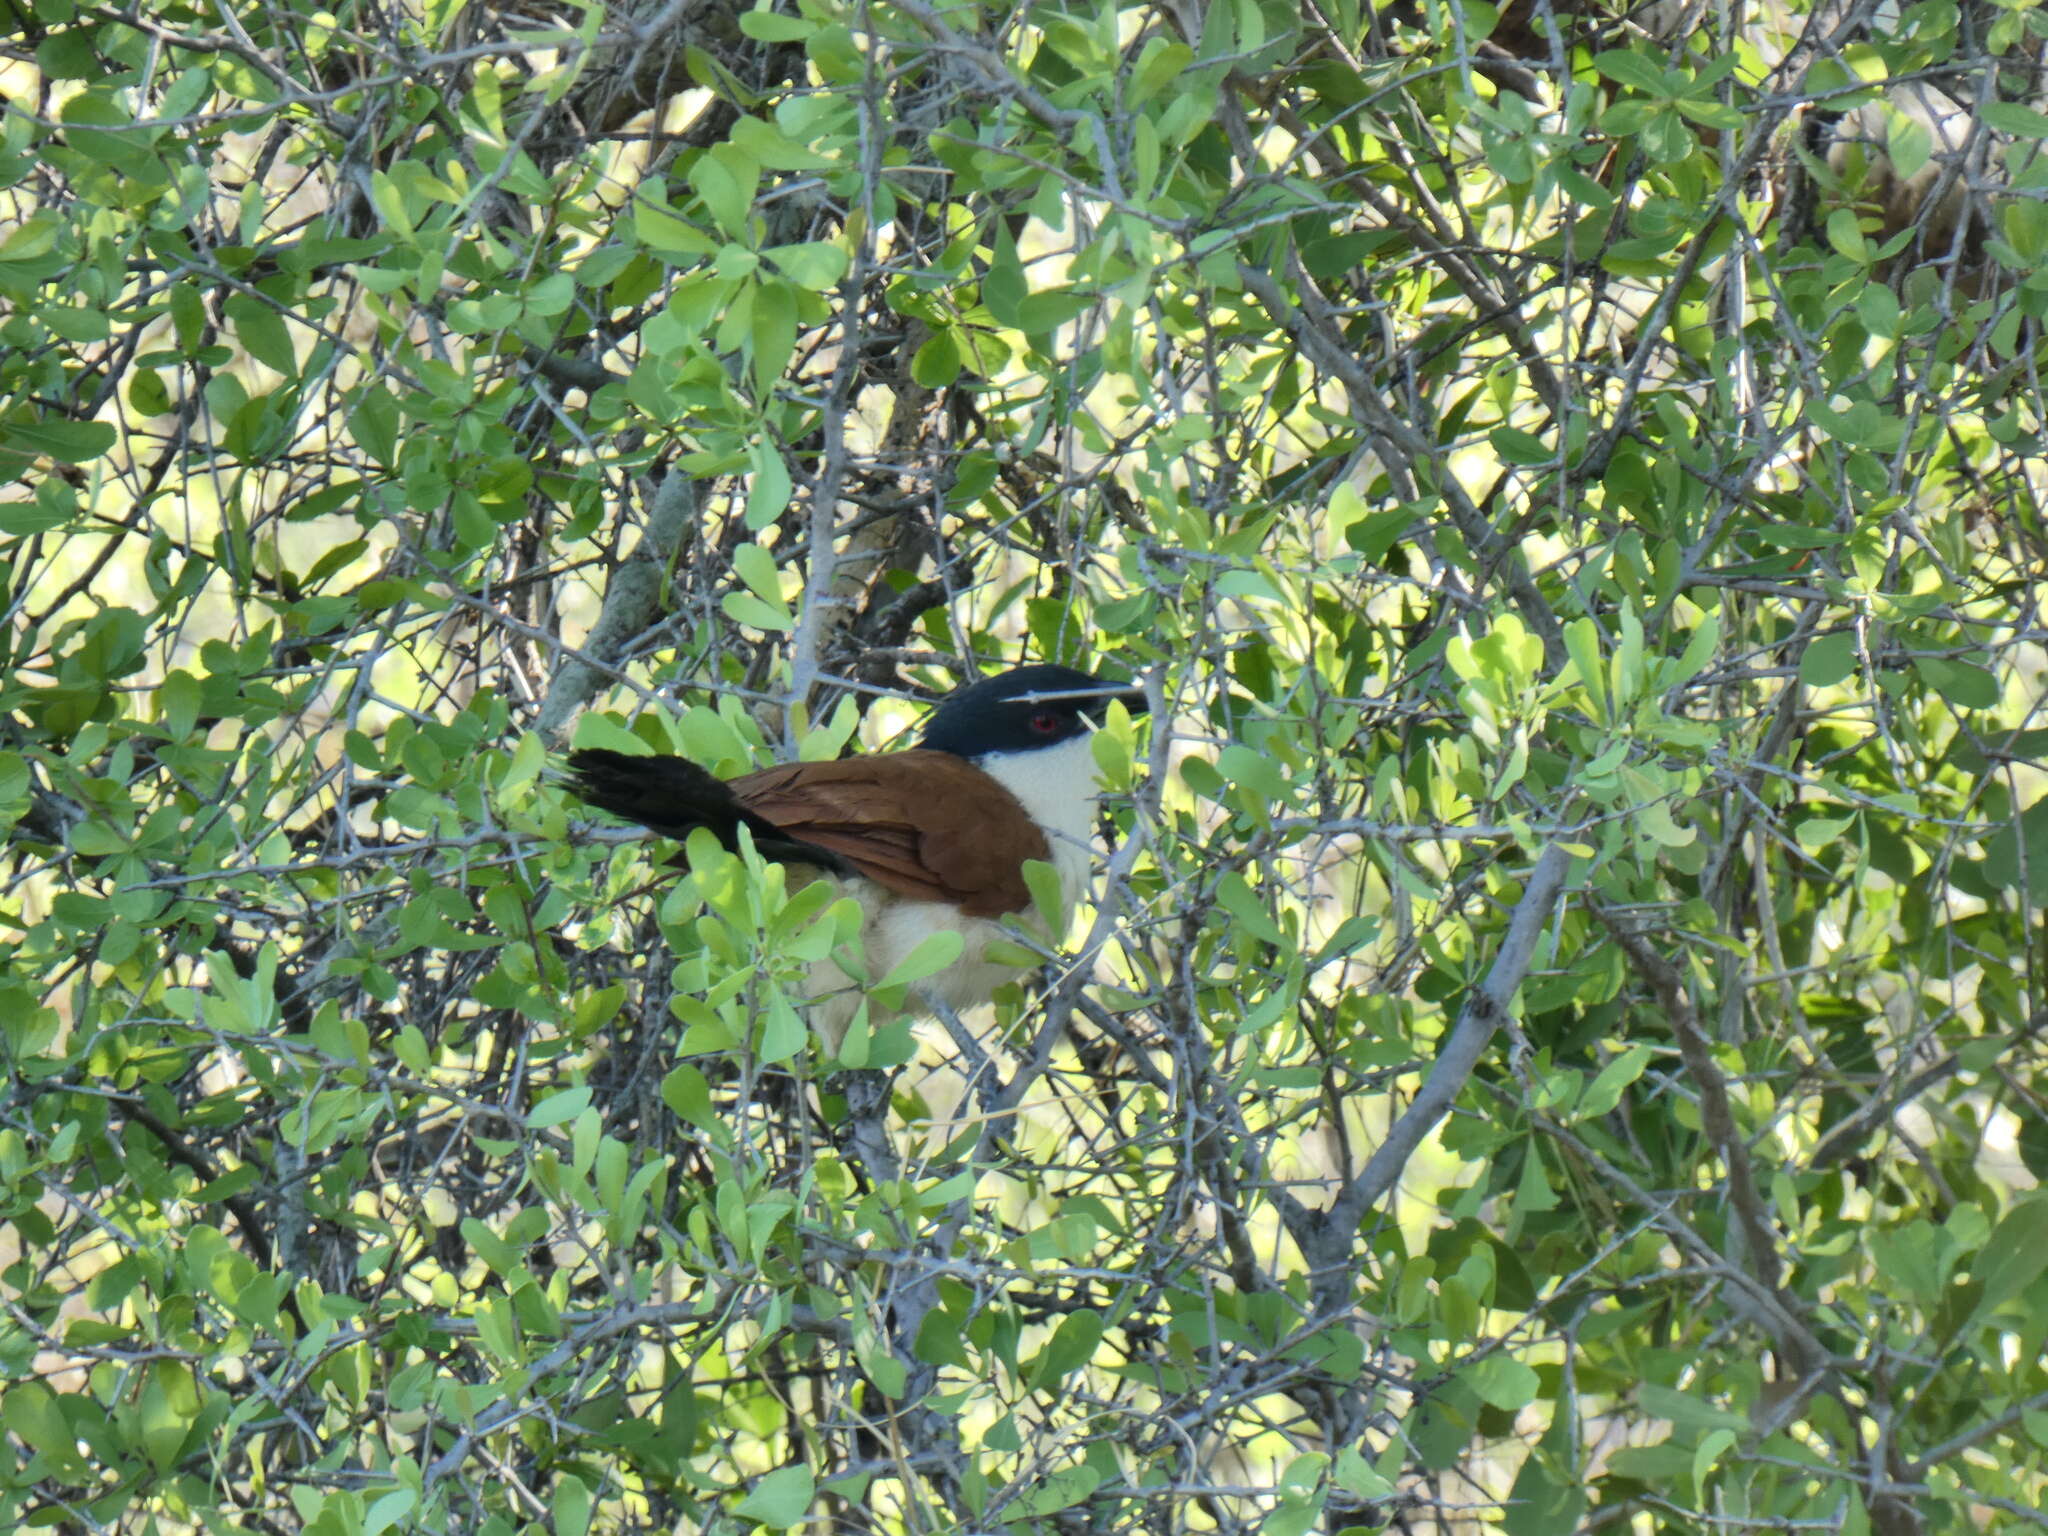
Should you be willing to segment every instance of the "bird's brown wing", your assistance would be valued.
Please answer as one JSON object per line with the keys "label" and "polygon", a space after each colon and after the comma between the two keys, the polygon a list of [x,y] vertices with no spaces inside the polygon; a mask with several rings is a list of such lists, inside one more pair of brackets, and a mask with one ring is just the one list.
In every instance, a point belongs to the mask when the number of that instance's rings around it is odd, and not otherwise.
{"label": "bird's brown wing", "polygon": [[732,792],[745,809],[797,839],[836,854],[883,887],[906,897],[953,902],[968,916],[993,917],[1028,909],[1031,897],[1021,871],[1024,860],[1050,858],[1046,837],[1011,793],[981,769],[951,753],[913,750],[879,756],[779,766],[730,781]]}

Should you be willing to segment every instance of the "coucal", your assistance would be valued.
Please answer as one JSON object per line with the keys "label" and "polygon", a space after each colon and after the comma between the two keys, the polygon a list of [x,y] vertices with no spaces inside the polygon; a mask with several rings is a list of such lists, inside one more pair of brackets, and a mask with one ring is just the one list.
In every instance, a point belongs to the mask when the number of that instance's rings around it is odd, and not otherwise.
{"label": "coucal", "polygon": [[[1045,860],[1057,873],[1064,914],[1086,882],[1099,786],[1089,737],[1112,699],[1138,714],[1147,708],[1144,693],[1061,665],[1021,666],[954,692],[933,711],[917,749],[829,761],[792,763],[722,780],[689,759],[584,748],[568,755],[572,790],[590,805],[679,840],[702,826],[733,850],[744,826],[762,857],[834,876],[863,909],[863,951],[870,976],[886,976],[935,930],[953,929],[964,938],[960,957],[916,990],[957,1012],[984,1003],[1015,970],[986,956],[990,943],[1004,935],[1003,920],[1032,909],[1023,865]],[[828,961],[813,970],[811,1022],[835,1052],[860,1002],[860,992]]]}

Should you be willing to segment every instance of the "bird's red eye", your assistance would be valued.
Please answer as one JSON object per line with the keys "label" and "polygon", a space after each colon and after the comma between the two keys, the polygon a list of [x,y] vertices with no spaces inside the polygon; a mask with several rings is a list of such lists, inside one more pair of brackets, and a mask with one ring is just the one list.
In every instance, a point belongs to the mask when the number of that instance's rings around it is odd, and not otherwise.
{"label": "bird's red eye", "polygon": [[1042,711],[1032,716],[1031,728],[1036,734],[1049,735],[1058,731],[1060,721],[1058,715],[1051,711]]}

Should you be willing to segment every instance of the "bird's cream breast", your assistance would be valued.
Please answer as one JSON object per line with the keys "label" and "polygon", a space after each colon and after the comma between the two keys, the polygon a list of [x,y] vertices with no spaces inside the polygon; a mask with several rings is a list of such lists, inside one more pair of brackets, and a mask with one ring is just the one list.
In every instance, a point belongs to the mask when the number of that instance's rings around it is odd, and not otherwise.
{"label": "bird's cream breast", "polygon": [[[964,918],[948,904],[895,896],[867,881],[867,890],[855,893],[871,911],[862,933],[863,962],[869,975],[879,981],[910,957],[927,937],[940,930],[958,931],[962,938],[962,952],[950,966],[918,983],[913,991],[959,1012],[986,1003],[996,988],[1023,975],[1017,966],[989,958],[988,951],[998,939],[1018,943],[1017,929],[1027,934],[1040,928],[1033,913],[1017,914],[1001,919]],[[836,1052],[862,998],[862,990],[839,965],[827,959],[812,966],[809,979],[812,1024]],[[923,1013],[914,997],[903,1013]]]}

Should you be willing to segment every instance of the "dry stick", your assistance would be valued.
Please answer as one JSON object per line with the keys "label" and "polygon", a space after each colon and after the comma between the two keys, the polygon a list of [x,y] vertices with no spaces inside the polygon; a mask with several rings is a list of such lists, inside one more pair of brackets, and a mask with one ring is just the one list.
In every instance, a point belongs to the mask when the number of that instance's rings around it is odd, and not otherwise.
{"label": "dry stick", "polygon": [[1511,1002],[1529,968],[1546,919],[1562,891],[1570,857],[1560,844],[1548,845],[1533,868],[1487,977],[1469,994],[1420,1092],[1326,1214],[1323,1232],[1349,1243],[1367,1212],[1392,1189],[1416,1148],[1451,1108],[1496,1030],[1507,1018]]}
{"label": "dry stick", "polygon": [[1777,1234],[1757,1187],[1748,1147],[1735,1121],[1725,1080],[1686,992],[1680,971],[1596,900],[1590,908],[1612,935],[1636,971],[1651,985],[1671,1022],[1682,1059],[1698,1093],[1702,1125],[1727,1169],[1729,1196],[1736,1213],[1739,1242],[1730,1258],[1771,1296],[1772,1309],[1742,1308],[1768,1329],[1795,1377],[1816,1386],[1829,1366],[1828,1355],[1807,1324],[1802,1302],[1782,1289],[1783,1268],[1777,1249]]}
{"label": "dry stick", "polygon": [[[790,644],[790,701],[812,710],[814,693],[825,677],[827,659],[840,649],[874,565],[884,558],[895,519],[887,516],[864,520],[842,550],[837,544],[839,507],[853,463],[846,427],[863,373],[862,358],[866,336],[861,327],[864,294],[876,270],[875,192],[881,180],[885,133],[874,99],[876,83],[872,61],[863,85],[860,137],[862,173],[862,233],[838,292],[843,311],[837,357],[819,428],[825,455],[811,493],[808,521],[807,571],[804,596]],[[910,381],[907,359],[892,389],[892,416],[883,436],[886,462],[908,462],[902,450],[907,421],[920,419],[931,394]],[[914,324],[900,355],[913,356],[919,338]]]}
{"label": "dry stick", "polygon": [[1794,1301],[1781,1292],[1764,1286],[1749,1269],[1735,1264],[1697,1232],[1675,1209],[1674,1203],[1643,1186],[1568,1127],[1540,1111],[1532,1119],[1534,1126],[1573,1154],[1639,1208],[1651,1215],[1660,1230],[1721,1282],[1733,1306],[1785,1343],[1786,1358],[1816,1361],[1815,1367],[1794,1380],[1795,1394],[1777,1406],[1782,1416],[1821,1383],[1831,1365],[1827,1350],[1807,1326]]}
{"label": "dry stick", "polygon": [[[593,1316],[525,1368],[524,1377],[528,1383],[540,1383],[548,1373],[563,1369],[584,1349],[625,1334],[643,1334],[655,1328],[670,1328],[703,1319],[700,1303],[658,1303],[620,1308]],[[423,1470],[423,1484],[430,1492],[437,1483],[459,1471],[476,1443],[533,1415],[550,1411],[539,1389],[530,1393],[513,1393],[480,1416],[463,1430],[451,1447]]]}
{"label": "dry stick", "polygon": [[808,520],[808,566],[805,592],[790,645],[790,700],[809,709],[834,637],[845,629],[851,609],[850,582],[857,591],[860,574],[849,569],[859,558],[853,545],[843,553],[836,545],[838,506],[850,455],[845,428],[858,370],[860,340],[853,331],[859,314],[858,287],[864,276],[858,258],[843,295],[847,311],[840,342],[840,355],[824,410],[821,430],[826,450],[822,470],[813,489]]}
{"label": "dry stick", "polygon": [[[1407,463],[1432,463],[1441,458],[1440,445],[1394,413],[1381,399],[1371,372],[1344,337],[1333,306],[1298,262],[1291,274],[1298,301],[1270,273],[1241,262],[1238,275],[1272,318],[1296,340],[1308,360],[1343,383],[1356,419],[1379,444],[1380,461],[1404,501],[1416,500],[1416,487]],[[1437,475],[1434,489],[1467,545],[1487,566],[1497,568],[1518,611],[1541,640],[1549,669],[1561,672],[1567,658],[1560,623],[1536,585],[1519,550],[1510,546],[1455,478],[1447,472]]]}
{"label": "dry stick", "polygon": [[1776,1234],[1757,1189],[1747,1144],[1735,1122],[1726,1084],[1676,968],[1599,901],[1588,903],[1637,971],[1654,989],[1671,1023],[1682,1059],[1698,1093],[1702,1124],[1728,1170],[1730,1191],[1752,1270],[1763,1283],[1775,1289],[1782,1278]]}
{"label": "dry stick", "polygon": [[[1870,1098],[1859,1109],[1838,1123],[1810,1153],[1806,1165],[1808,1171],[1828,1168],[1857,1153],[1866,1138],[1915,1099],[1965,1068],[1961,1052],[1953,1052],[1912,1076],[1887,1093]],[[2034,1013],[2012,1037],[2006,1049],[2007,1056],[2048,1029],[2048,1009]]]}

